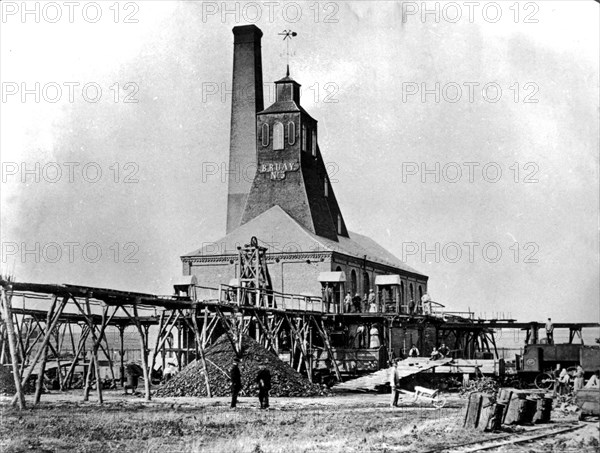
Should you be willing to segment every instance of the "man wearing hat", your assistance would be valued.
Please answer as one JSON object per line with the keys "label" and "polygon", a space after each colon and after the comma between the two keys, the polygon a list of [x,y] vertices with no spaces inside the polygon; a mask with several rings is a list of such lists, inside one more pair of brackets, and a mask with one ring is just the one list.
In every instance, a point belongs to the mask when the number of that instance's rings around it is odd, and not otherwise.
{"label": "man wearing hat", "polygon": [[237,404],[237,399],[240,391],[242,387],[241,374],[239,367],[239,359],[235,357],[233,365],[230,372],[231,380],[231,389],[232,395],[231,404],[231,408],[235,408]]}
{"label": "man wearing hat", "polygon": [[268,393],[271,388],[271,376],[269,371],[266,367],[267,361],[260,363],[259,368],[259,372],[256,378],[256,381],[258,385],[259,392],[258,396],[261,407],[261,409],[265,409],[269,408],[269,397]]}

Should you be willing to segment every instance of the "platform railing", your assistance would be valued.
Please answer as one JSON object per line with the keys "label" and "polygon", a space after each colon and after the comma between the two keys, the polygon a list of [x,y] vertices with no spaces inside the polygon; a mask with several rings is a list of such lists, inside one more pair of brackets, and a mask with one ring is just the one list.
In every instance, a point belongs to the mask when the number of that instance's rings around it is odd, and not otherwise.
{"label": "platform railing", "polygon": [[219,287],[219,301],[223,304],[231,304],[241,306],[253,306],[285,310],[295,310],[321,313],[325,313],[325,305],[320,297],[313,296],[284,293],[273,290],[267,290],[260,288],[253,288],[221,284]]}

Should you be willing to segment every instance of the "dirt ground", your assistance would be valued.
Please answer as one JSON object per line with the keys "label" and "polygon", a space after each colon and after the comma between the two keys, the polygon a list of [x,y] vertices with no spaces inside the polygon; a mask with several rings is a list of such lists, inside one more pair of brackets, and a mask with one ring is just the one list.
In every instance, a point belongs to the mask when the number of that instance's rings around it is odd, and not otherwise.
{"label": "dirt ground", "polygon": [[[436,409],[426,402],[413,402],[409,396],[401,399],[399,408],[389,408],[389,395],[363,394],[348,394],[329,397],[301,398],[272,398],[270,410],[259,410],[257,399],[241,397],[238,409],[230,410],[228,398],[156,398],[147,403],[140,397],[124,396],[121,391],[106,391],[104,405],[96,404],[93,393],[90,402],[82,402],[82,391],[56,392],[43,395],[41,406],[34,408],[28,396],[28,408],[22,413],[10,407],[10,397],[0,398],[0,452],[155,452],[249,452],[253,453],[280,452],[388,452],[467,451],[461,444],[497,438],[508,433],[487,433],[462,429],[465,401],[457,396],[450,396],[444,409]],[[598,452],[598,423],[584,423],[577,431],[542,439],[531,443],[501,447],[487,451],[526,452],[551,451]],[[577,414],[553,411],[553,423],[576,422]],[[538,427],[513,428],[518,434]]]}

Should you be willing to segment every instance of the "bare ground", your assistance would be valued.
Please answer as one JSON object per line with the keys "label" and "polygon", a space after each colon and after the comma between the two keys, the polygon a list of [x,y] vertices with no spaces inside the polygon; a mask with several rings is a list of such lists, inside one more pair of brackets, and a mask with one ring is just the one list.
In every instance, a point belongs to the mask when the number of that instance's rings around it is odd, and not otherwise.
{"label": "bare ground", "polygon": [[[434,450],[459,451],[458,445],[474,441],[495,439],[499,434],[462,429],[464,400],[451,396],[446,406],[439,410],[426,403],[415,403],[409,397],[400,401],[401,408],[388,408],[388,395],[358,394],[311,398],[272,398],[270,411],[259,410],[257,399],[241,397],[238,409],[230,410],[228,398],[156,398],[147,404],[141,397],[123,396],[120,391],[105,392],[105,403],[101,406],[93,401],[83,403],[81,391],[43,395],[41,405],[35,409],[28,398],[28,409],[21,413],[9,405],[10,398],[1,398],[0,448],[1,452],[149,452],[274,452],[345,452],[413,452]],[[598,452],[598,423],[590,423],[577,431],[544,439],[525,445],[502,447],[489,451],[550,452],[555,451]],[[563,414],[556,411],[552,414],[556,422],[576,420],[576,414]],[[533,428],[514,428],[519,433]]]}

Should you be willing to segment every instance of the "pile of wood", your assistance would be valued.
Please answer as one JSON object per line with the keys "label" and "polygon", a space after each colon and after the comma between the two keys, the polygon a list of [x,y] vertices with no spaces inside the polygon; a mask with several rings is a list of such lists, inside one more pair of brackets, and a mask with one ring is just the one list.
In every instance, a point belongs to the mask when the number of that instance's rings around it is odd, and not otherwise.
{"label": "pile of wood", "polygon": [[[246,336],[243,340],[242,353],[239,366],[242,377],[242,396],[258,396],[258,391],[255,379],[259,371],[260,364],[264,364],[271,374],[271,396],[294,397],[326,395],[327,390],[316,385],[282,361],[274,354],[268,351],[251,338]],[[205,357],[212,396],[227,396],[231,394],[230,373],[236,355],[228,338],[224,333],[206,352]],[[176,396],[188,396],[207,397],[207,392],[205,378],[202,363],[198,360],[191,363],[169,381],[156,390],[156,395],[165,397]]]}

